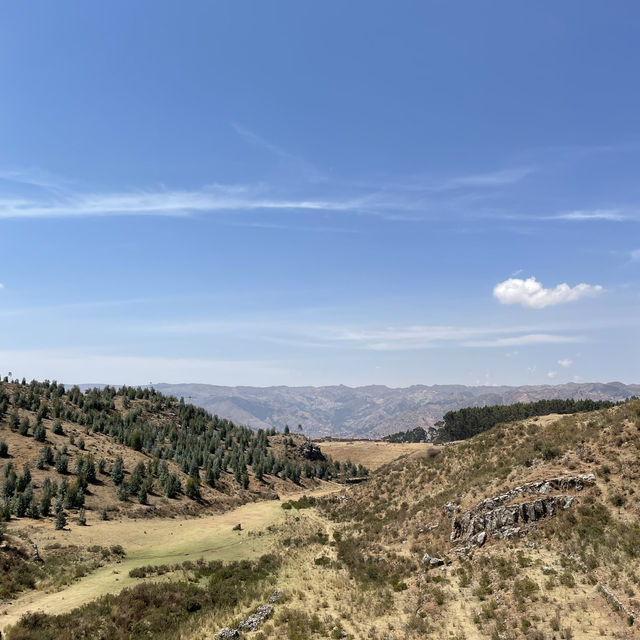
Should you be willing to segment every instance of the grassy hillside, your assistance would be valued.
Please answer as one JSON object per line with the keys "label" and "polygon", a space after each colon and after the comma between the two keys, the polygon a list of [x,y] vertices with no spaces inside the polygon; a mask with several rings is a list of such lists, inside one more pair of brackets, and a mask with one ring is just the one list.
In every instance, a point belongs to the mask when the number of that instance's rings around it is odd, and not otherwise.
{"label": "grassy hillside", "polygon": [[[363,484],[325,487],[332,494],[312,500],[292,501],[285,510],[276,502],[248,503],[242,509],[260,509],[246,531],[232,532],[233,514],[216,532],[216,520],[158,520],[165,532],[189,534],[194,523],[203,523],[208,536],[214,531],[218,541],[204,544],[196,532],[189,559],[182,560],[176,546],[152,560],[131,541],[120,567],[136,569],[120,582],[107,566],[59,597],[78,597],[100,579],[102,597],[63,615],[28,616],[6,632],[9,640],[39,638],[44,628],[50,638],[77,627],[87,638],[106,628],[115,638],[180,637],[186,640],[215,636],[222,627],[238,627],[257,607],[265,605],[274,590],[283,591],[269,618],[256,630],[239,636],[257,640],[335,638],[398,640],[424,638],[534,640],[638,637],[636,614],[640,609],[640,504],[635,494],[640,468],[640,401],[635,400],[609,409],[566,416],[548,415],[500,425],[466,441],[437,446],[429,445],[377,468]],[[215,559],[257,558],[261,553],[273,554],[254,565],[219,567]],[[246,593],[238,589],[246,572],[258,579]],[[148,607],[160,609],[172,622],[163,628]],[[108,522],[96,525],[93,535],[106,539]],[[117,595],[119,583],[131,590]],[[382,447],[407,446],[376,442]],[[371,459],[383,455],[371,449]],[[248,512],[239,519],[250,523]],[[290,448],[280,436],[280,446]]]}
{"label": "grassy hillside", "polygon": [[[563,417],[544,416],[498,426],[467,441],[435,448],[426,457],[410,457],[378,469],[369,482],[327,500],[323,509],[327,516],[345,529],[337,548],[337,557],[365,589],[379,589],[382,584],[414,594],[417,614],[406,617],[405,625],[431,629],[435,637],[555,638],[584,637],[635,637],[634,612],[640,611],[640,502],[635,493],[640,470],[640,401],[631,401],[615,408]],[[565,497],[575,497],[567,509],[558,507],[535,522],[518,522],[520,530],[507,539],[489,533],[482,547],[460,539],[452,540],[452,518],[463,521],[465,516],[483,520],[489,509],[517,509],[519,504],[557,498],[565,505]],[[550,485],[549,493],[527,495],[537,481],[578,476],[594,473],[596,482],[578,490],[565,480],[563,488]],[[423,554],[445,561],[442,567],[423,564]],[[483,499],[506,496],[487,507]]]}
{"label": "grassy hillside", "polygon": [[0,381],[0,481],[2,485],[0,516],[5,520],[12,517],[53,518],[61,511],[69,518],[84,517],[89,521],[121,515],[148,517],[224,510],[251,500],[275,497],[275,492],[314,486],[319,479],[333,479],[350,472],[309,448],[302,437],[254,431],[209,414],[204,410],[148,389],[112,388],[82,392],[76,387],[69,390],[55,383],[18,383]]}

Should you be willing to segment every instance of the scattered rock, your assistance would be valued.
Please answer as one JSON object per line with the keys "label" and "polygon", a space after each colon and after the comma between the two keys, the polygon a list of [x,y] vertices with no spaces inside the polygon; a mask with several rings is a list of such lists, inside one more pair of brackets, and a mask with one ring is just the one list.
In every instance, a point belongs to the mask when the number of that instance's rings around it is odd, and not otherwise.
{"label": "scattered rock", "polygon": [[422,558],[422,565],[428,565],[429,568],[441,566],[445,564],[445,562],[442,558],[432,557],[427,553],[425,553]]}
{"label": "scattered rock", "polygon": [[237,523],[233,528],[232,530],[234,531],[238,531],[242,530],[242,528],[241,523]]}
{"label": "scattered rock", "polygon": [[222,628],[219,632],[217,637],[221,640],[232,640],[239,637],[239,633],[237,629],[231,628]]}
{"label": "scattered rock", "polygon": [[627,617],[630,624],[634,623],[637,617],[636,611],[625,606],[609,587],[602,583],[598,583],[598,590],[602,593],[605,598],[615,610],[620,612]]}
{"label": "scattered rock", "polygon": [[283,595],[283,591],[279,590],[275,590],[270,597],[268,603],[273,604],[277,602],[281,599]]}
{"label": "scattered rock", "polygon": [[452,502],[448,502],[443,506],[443,510],[451,515],[455,514],[460,508],[459,505],[456,504]]}
{"label": "scattered rock", "polygon": [[274,607],[270,605],[261,605],[256,611],[256,612],[244,620],[239,624],[238,629],[242,631],[255,631],[273,614]]}

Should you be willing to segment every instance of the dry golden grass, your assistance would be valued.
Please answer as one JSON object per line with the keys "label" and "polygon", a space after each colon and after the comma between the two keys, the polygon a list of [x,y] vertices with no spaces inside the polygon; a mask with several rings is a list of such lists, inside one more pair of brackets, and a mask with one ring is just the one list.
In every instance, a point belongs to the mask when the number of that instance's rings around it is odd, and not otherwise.
{"label": "dry golden grass", "polygon": [[[273,587],[286,593],[273,618],[258,633],[246,635],[254,640],[338,637],[343,629],[350,638],[372,640],[415,640],[426,637],[452,639],[557,640],[605,638],[630,639],[639,637],[636,625],[632,625],[598,593],[598,582],[605,582],[629,608],[640,609],[640,553],[621,544],[633,540],[633,525],[640,520],[640,504],[635,490],[640,474],[640,402],[610,410],[567,417],[542,417],[498,427],[471,440],[442,447],[380,443],[322,443],[329,456],[380,469],[363,485],[345,487],[325,486],[322,491],[338,493],[320,509],[282,510],[278,502],[250,503],[226,514],[195,519],[125,520],[54,533],[50,523],[39,525],[42,543],[76,540],[79,545],[121,543],[129,553],[121,565],[105,567],[57,594],[43,595],[38,604],[54,612],[127,585],[129,567],[203,558],[246,559],[274,550],[284,561]],[[581,491],[571,512],[543,522],[523,539],[503,540],[491,539],[467,559],[454,558],[444,567],[426,571],[418,564],[422,553],[450,554],[450,519],[441,506],[452,499],[466,508],[513,485],[557,475],[595,472],[597,485]],[[180,635],[185,640],[206,638],[249,613],[261,600],[239,609],[206,617]],[[389,561],[409,560],[401,585],[384,579],[366,579],[366,567],[374,560]],[[596,551],[573,534],[578,528],[596,541],[598,524],[577,509],[591,505],[606,506],[611,517]],[[333,533],[357,541],[357,558],[365,560],[362,566],[349,563]],[[294,621],[321,629],[316,633],[294,631]],[[33,604],[18,598],[11,619]],[[230,529],[239,520],[247,530],[239,534]],[[622,496],[623,504],[616,505],[615,496]],[[358,450],[364,457],[359,459],[351,453]]]}
{"label": "dry golden grass", "polygon": [[[195,518],[158,518],[151,520],[136,520],[127,518],[116,521],[97,521],[88,527],[72,526],[66,531],[56,531],[50,521],[29,522],[24,520],[10,523],[9,532],[18,537],[25,537],[37,543],[45,560],[47,546],[56,544],[75,545],[80,547],[122,545],[127,555],[118,563],[105,566],[56,593],[45,593],[39,590],[27,592],[0,608],[0,629],[13,624],[27,611],[41,611],[45,613],[63,613],[108,593],[114,593],[139,583],[139,579],[128,577],[131,569],[144,566],[174,565],[187,560],[219,560],[228,561],[254,558],[274,550],[279,533],[284,530],[287,520],[294,521],[295,516],[282,509],[280,501],[263,501],[246,504],[222,514]],[[322,482],[322,486],[306,495],[321,496],[340,490],[336,484]],[[297,499],[303,495],[300,491],[282,497],[286,499]],[[232,531],[237,522],[242,525],[242,531]],[[172,579],[170,575],[159,579]]]}
{"label": "dry golden grass", "polygon": [[379,441],[330,441],[318,443],[323,453],[342,463],[349,460],[355,464],[361,464],[371,470],[375,470],[386,464],[403,457],[426,455],[435,445],[427,443],[391,443]]}

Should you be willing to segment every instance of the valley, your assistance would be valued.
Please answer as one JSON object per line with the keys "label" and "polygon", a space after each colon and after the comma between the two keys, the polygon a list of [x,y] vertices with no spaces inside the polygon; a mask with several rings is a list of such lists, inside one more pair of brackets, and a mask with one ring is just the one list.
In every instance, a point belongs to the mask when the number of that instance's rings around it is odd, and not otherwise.
{"label": "valley", "polygon": [[[443,444],[329,440],[313,443],[300,434],[251,433],[203,412],[200,429],[210,455],[223,460],[213,487],[199,480],[200,498],[185,495],[188,480],[206,476],[207,458],[200,458],[198,468],[172,460],[166,442],[186,442],[196,424],[179,418],[193,410],[165,396],[143,397],[148,391],[100,391],[114,403],[91,414],[96,397],[45,385],[6,383],[0,437],[7,445],[3,490],[8,513],[0,555],[5,563],[0,628],[9,640],[46,640],[73,636],[80,638],[227,638],[311,640],[324,637],[381,640],[432,638],[521,640],[606,638],[636,639],[640,588],[640,532],[635,484],[640,474],[640,400],[570,415],[539,415],[494,426],[468,439]],[[111,466],[98,483],[86,482],[85,524],[79,522],[81,508],[58,495],[56,508],[67,514],[65,526],[57,527],[57,515],[16,514],[25,493],[37,496],[53,481],[67,490],[82,480],[82,466],[74,473],[39,463],[36,426],[45,426],[45,445],[66,451],[72,465],[89,454]],[[174,497],[163,496],[150,451],[162,445],[181,487]],[[90,428],[108,418],[115,427],[129,394],[129,410],[140,416],[127,428],[142,435],[142,446],[117,429],[118,437]],[[137,503],[117,485],[137,481],[131,476],[141,461],[149,470],[147,504]],[[63,433],[53,433],[54,416],[44,416],[57,398]],[[283,461],[275,467],[260,469],[264,456]],[[117,457],[123,459],[123,479],[112,472]],[[21,458],[35,467],[26,484]],[[246,468],[232,460],[245,454]],[[35,398],[22,408],[27,392]],[[25,432],[24,417],[34,421]]]}

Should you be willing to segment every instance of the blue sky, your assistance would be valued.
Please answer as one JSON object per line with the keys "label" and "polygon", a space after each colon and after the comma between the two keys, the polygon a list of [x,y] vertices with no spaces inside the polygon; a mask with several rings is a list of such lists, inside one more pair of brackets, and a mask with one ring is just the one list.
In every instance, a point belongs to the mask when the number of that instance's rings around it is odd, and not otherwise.
{"label": "blue sky", "polygon": [[6,2],[0,12],[0,372],[70,382],[203,382],[219,384],[532,384],[595,380],[640,381],[640,123],[639,118],[640,6],[631,2],[341,2],[72,2]]}

